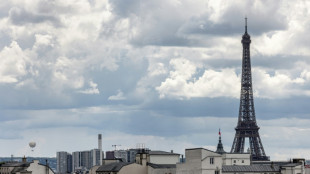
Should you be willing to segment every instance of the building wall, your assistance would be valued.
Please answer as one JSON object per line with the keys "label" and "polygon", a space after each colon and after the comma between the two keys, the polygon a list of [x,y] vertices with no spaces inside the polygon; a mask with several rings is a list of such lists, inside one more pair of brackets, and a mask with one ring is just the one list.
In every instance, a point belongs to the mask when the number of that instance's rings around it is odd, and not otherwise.
{"label": "building wall", "polygon": [[106,156],[105,154],[106,158],[107,159],[115,159],[114,152],[115,151],[107,151],[105,152]]}
{"label": "building wall", "polygon": [[68,153],[63,151],[59,152],[56,153],[57,163],[57,173],[59,174],[63,174],[67,173],[68,166],[67,159]]}
{"label": "building wall", "polygon": [[[10,174],[11,172],[15,167],[0,167],[0,174]],[[22,167],[16,167],[19,168],[24,168]]]}
{"label": "building wall", "polygon": [[96,174],[96,170],[101,166],[99,165],[95,166],[94,166],[89,170],[89,174]]}
{"label": "building wall", "polygon": [[70,173],[72,172],[72,155],[68,153],[67,156],[67,172]]}
{"label": "building wall", "polygon": [[281,174],[305,174],[305,170],[303,165],[299,165],[295,167],[285,167],[281,168]]}
{"label": "building wall", "polygon": [[176,174],[176,168],[157,168],[155,169],[149,166],[148,167],[148,173],[146,174]]}
{"label": "building wall", "polygon": [[180,161],[179,156],[180,155],[170,154],[172,155],[167,154],[169,155],[149,155],[149,161],[150,163],[159,164],[175,164],[179,162]]}
{"label": "building wall", "polygon": [[76,169],[80,167],[81,165],[81,154],[78,150],[77,152],[73,152],[72,155],[72,170],[73,172],[77,170]]}
{"label": "building wall", "polygon": [[135,162],[136,155],[138,151],[137,149],[129,149],[127,152],[127,161],[130,162]]}
{"label": "building wall", "polygon": [[100,149],[92,149],[90,152],[91,163],[91,167],[98,165],[100,165]]}
{"label": "building wall", "polygon": [[185,153],[186,157],[186,162],[177,164],[176,173],[179,174],[215,174],[215,171],[219,171],[220,174],[221,172],[223,160],[222,159],[222,155],[219,154],[205,149],[199,148],[197,149],[186,149]]}
{"label": "building wall", "polygon": [[121,170],[117,173],[120,174],[147,174],[147,166],[141,165],[135,163],[131,163],[133,164],[127,165],[125,166],[121,168]]}
{"label": "building wall", "polygon": [[223,154],[223,165],[250,165],[251,163],[250,158],[250,154],[248,153],[244,153],[246,154]]}
{"label": "building wall", "polygon": [[127,151],[123,150],[118,150],[114,151],[114,157],[120,159],[122,159],[123,162],[128,162],[128,155]]}
{"label": "building wall", "polygon": [[27,171],[29,171],[33,174],[54,174],[54,172],[48,167],[44,165],[39,164],[39,161],[38,160],[34,160],[32,164],[31,162],[30,165],[27,169]]}
{"label": "building wall", "polygon": [[89,151],[82,151],[81,154],[81,166],[82,166],[89,170],[91,167],[91,160],[92,162],[91,156],[91,152]]}
{"label": "building wall", "polygon": [[202,157],[202,149],[186,149],[185,154],[186,158],[186,162],[184,163],[180,163],[176,165],[176,173],[179,174],[201,174],[202,172],[202,165],[201,161]]}
{"label": "building wall", "polygon": [[213,174],[216,172],[214,171],[219,171],[221,173],[222,166],[223,160],[222,162],[222,157],[220,156],[215,156],[211,155],[206,157],[202,160],[202,174]]}

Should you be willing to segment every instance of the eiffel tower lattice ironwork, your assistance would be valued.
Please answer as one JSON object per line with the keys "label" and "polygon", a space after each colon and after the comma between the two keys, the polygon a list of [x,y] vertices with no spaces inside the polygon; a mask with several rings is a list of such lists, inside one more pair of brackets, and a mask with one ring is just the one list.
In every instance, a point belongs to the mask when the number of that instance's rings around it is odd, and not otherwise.
{"label": "eiffel tower lattice ironwork", "polygon": [[235,127],[236,132],[235,136],[231,150],[231,153],[244,153],[245,138],[249,138],[249,149],[252,156],[252,160],[258,161],[259,160],[269,160],[269,157],[266,156],[259,134],[259,128],[256,122],[255,112],[254,105],[252,83],[251,71],[250,52],[250,45],[251,41],[250,36],[247,32],[247,18],[245,18],[245,32],[243,36],[241,42],[243,46],[242,69],[241,89],[240,98],[240,102],[238,122],[236,129]]}

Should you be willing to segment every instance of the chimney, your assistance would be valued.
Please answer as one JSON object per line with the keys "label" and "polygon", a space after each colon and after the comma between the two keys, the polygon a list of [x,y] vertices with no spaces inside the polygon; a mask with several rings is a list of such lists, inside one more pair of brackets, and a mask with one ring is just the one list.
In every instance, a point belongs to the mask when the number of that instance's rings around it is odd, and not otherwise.
{"label": "chimney", "polygon": [[22,162],[25,163],[27,162],[27,158],[25,156],[22,158]]}
{"label": "chimney", "polygon": [[101,167],[102,164],[102,159],[103,161],[102,157],[103,159],[102,154],[102,134],[98,134],[98,148],[100,151],[100,160],[99,164]]}

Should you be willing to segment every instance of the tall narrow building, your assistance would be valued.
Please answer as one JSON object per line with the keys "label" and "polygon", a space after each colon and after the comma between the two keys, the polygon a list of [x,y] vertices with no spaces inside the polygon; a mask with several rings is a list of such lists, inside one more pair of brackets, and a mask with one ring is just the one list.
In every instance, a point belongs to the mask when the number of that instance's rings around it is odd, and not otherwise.
{"label": "tall narrow building", "polygon": [[71,154],[63,151],[59,152],[56,153],[57,167],[57,174],[64,174],[71,173],[72,171],[72,158]]}
{"label": "tall narrow building", "polygon": [[254,105],[253,93],[251,72],[250,49],[250,45],[251,41],[250,36],[247,32],[247,17],[245,20],[245,32],[242,38],[241,42],[243,47],[242,66],[242,73],[241,86],[240,101],[239,114],[237,127],[235,129],[236,131],[235,136],[231,150],[231,153],[244,153],[245,142],[245,138],[249,138],[249,146],[250,152],[252,156],[252,160],[256,161],[263,160],[269,160],[269,157],[266,156],[259,134],[259,128],[257,124],[256,119]]}

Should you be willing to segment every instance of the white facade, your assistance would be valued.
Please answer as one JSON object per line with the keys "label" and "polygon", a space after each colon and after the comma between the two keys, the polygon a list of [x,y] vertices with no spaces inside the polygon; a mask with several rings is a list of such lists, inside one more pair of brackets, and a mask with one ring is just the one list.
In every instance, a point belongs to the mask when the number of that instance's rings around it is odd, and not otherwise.
{"label": "white facade", "polygon": [[251,155],[248,153],[239,154],[231,153],[225,153],[227,154],[223,154],[223,165],[249,165],[251,164],[251,160],[250,159]]}
{"label": "white facade", "polygon": [[219,154],[215,152],[206,149],[200,148],[194,149],[186,149],[185,153],[186,157],[186,162],[177,164],[176,170],[176,174],[305,174],[306,172],[303,163],[299,161],[295,162],[266,162],[268,161],[257,162],[252,164],[251,159],[251,155],[247,153],[240,154],[234,153],[229,153]]}
{"label": "white facade", "polygon": [[285,165],[281,167],[281,174],[305,174],[305,169],[303,165],[303,164],[299,165]]}
{"label": "white facade", "polygon": [[[92,167],[98,165],[100,165],[100,157],[101,159],[103,155],[101,150],[99,149],[94,149],[90,150],[91,165],[90,166]],[[101,151],[101,156],[100,154]],[[102,160],[101,163],[102,165]]]}
{"label": "white facade", "polygon": [[222,167],[222,156],[219,154],[202,148],[199,148],[195,149],[186,149],[185,154],[186,158],[186,162],[184,163],[180,163],[176,165],[176,173],[179,174],[215,174],[215,171],[219,171],[219,174]]}
{"label": "white facade", "polygon": [[174,152],[157,151],[150,151],[148,155],[148,161],[149,163],[158,164],[175,164],[180,162],[180,154],[172,153]]}
{"label": "white facade", "polygon": [[27,171],[31,172],[31,174],[54,174],[54,172],[47,166],[39,164],[39,161],[38,160],[34,160],[32,164],[31,162],[30,165],[27,169]]}
{"label": "white facade", "polygon": [[175,164],[179,162],[180,161],[179,156],[180,155],[149,155],[149,160],[148,162],[156,164]]}

